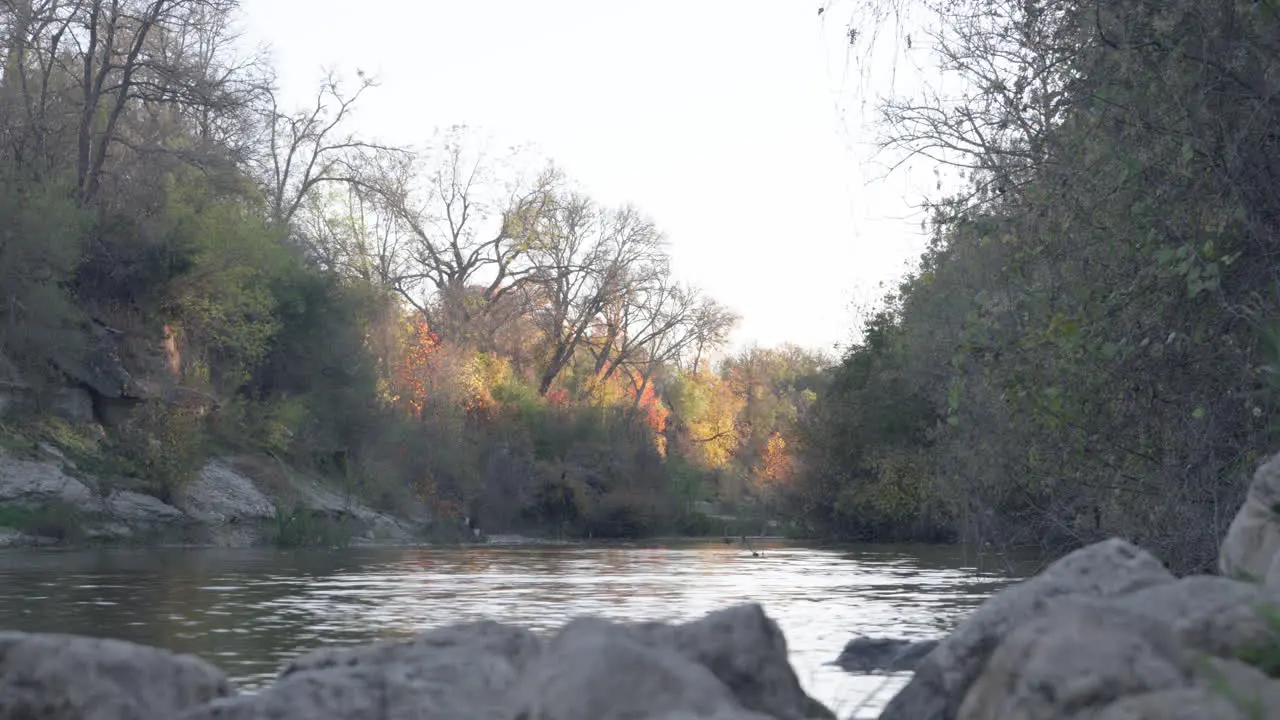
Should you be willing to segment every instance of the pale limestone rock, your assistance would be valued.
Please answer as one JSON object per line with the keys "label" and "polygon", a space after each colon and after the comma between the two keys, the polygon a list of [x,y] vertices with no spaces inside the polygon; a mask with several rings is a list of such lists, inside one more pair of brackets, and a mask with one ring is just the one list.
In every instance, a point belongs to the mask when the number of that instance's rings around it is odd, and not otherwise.
{"label": "pale limestone rock", "polygon": [[223,462],[213,461],[206,464],[195,477],[178,491],[175,499],[178,506],[194,519],[211,524],[217,524],[245,520],[269,520],[275,517],[276,507],[257,487],[252,481]]}
{"label": "pale limestone rock", "polygon": [[1166,622],[1180,641],[1192,649],[1220,657],[1230,657],[1252,644],[1276,634],[1268,615],[1273,602],[1260,585],[1216,576],[1190,576],[1174,582],[1143,589],[1107,602],[1127,610]]}
{"label": "pale limestone rock", "polygon": [[1280,548],[1280,453],[1266,461],[1255,473],[1244,504],[1235,517],[1219,549],[1219,565],[1222,575],[1232,578],[1259,581],[1265,579]]}
{"label": "pale limestone rock", "polygon": [[672,647],[645,643],[625,628],[604,623],[571,623],[553,642],[546,655],[522,681],[515,695],[514,716],[526,720],[623,720],[675,714],[700,718],[730,715],[741,710],[731,691],[706,667],[683,656]]}
{"label": "pale limestone rock", "polygon": [[1065,605],[1023,624],[1000,644],[966,695],[958,713],[959,720],[1066,720],[1102,709],[1118,699],[1132,695],[1186,687],[1192,680],[1195,657],[1174,638],[1167,625],[1141,615],[1100,604],[1082,604],[1074,606]]}
{"label": "pale limestone rock", "polygon": [[0,718],[40,718],[44,720],[147,720],[172,717],[183,711],[227,695],[232,691],[222,671],[191,655],[180,655],[127,642],[65,635],[0,632]]}
{"label": "pale limestone rock", "polygon": [[1005,589],[988,600],[920,662],[912,679],[889,703],[881,715],[881,720],[953,720],[971,685],[981,672],[988,659],[1005,638],[1025,622],[1037,616],[1053,602],[1066,597],[1110,598],[1175,581],[1173,577],[1158,560],[1145,551],[1123,540],[1111,539],[1078,550],[1053,563],[1038,576]]}
{"label": "pale limestone rock", "polygon": [[540,654],[541,643],[530,631],[487,621],[436,629],[413,638],[357,647],[320,649],[297,658],[283,670],[279,682],[255,695],[232,698],[186,714],[182,720],[229,720],[269,718],[284,720],[334,717],[349,720],[404,720],[425,718],[494,719],[507,718],[508,695],[521,675]]}

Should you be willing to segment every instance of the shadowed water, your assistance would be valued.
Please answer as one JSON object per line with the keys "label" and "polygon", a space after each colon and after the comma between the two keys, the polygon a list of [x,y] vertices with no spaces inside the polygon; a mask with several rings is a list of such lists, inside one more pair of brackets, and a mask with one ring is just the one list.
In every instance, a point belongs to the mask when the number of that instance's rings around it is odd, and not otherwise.
{"label": "shadowed water", "polygon": [[405,636],[427,628],[484,618],[552,630],[574,616],[589,614],[624,620],[688,620],[739,602],[760,602],[786,633],[793,664],[808,691],[844,716],[872,716],[905,681],[905,676],[854,677],[828,665],[854,634],[918,638],[938,636],[1007,581],[978,569],[979,562],[960,548],[868,546],[818,550],[780,544],[758,544],[759,558],[735,545],[709,542],[619,547],[494,547],[459,549],[355,549],[332,551],[194,550],[0,551],[0,628],[115,637],[197,654],[225,669],[242,686],[257,687],[269,681],[284,661],[314,647]]}

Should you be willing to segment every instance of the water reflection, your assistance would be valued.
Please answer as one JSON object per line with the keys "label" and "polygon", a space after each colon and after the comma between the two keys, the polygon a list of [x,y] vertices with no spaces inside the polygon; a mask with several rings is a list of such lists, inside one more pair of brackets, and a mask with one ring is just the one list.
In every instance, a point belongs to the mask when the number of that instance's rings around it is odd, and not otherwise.
{"label": "water reflection", "polygon": [[629,620],[688,620],[736,602],[761,602],[786,633],[794,664],[809,692],[846,715],[861,702],[859,714],[873,716],[904,679],[851,676],[827,665],[853,634],[919,638],[937,636],[1006,582],[960,547],[873,547],[813,549],[782,544],[759,544],[763,558],[721,543],[576,548],[358,549],[339,551],[188,550],[0,551],[0,624],[2,628],[116,637],[198,654],[225,668],[242,686],[259,686],[272,678],[282,661],[318,645],[367,642],[461,621],[489,618],[546,630],[584,613]]}

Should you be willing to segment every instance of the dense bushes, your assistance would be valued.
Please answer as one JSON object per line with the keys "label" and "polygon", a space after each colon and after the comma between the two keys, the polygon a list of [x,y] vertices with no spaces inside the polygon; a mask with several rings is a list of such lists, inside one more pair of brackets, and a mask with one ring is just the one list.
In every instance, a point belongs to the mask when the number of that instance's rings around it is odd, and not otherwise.
{"label": "dense bushes", "polygon": [[933,98],[893,100],[884,107],[890,144],[967,167],[968,188],[935,208],[932,245],[917,269],[866,325],[861,342],[847,353],[810,427],[806,507],[821,508],[829,526],[844,532],[932,537],[942,531],[1001,547],[1032,546],[1053,553],[1111,535],[1127,536],[1184,569],[1206,568],[1242,494],[1251,464],[1275,442],[1274,346],[1277,218],[1276,179],[1280,18],[1269,3],[1013,3],[973,0],[939,16],[936,50],[944,71],[964,78],[968,94],[954,101]]}
{"label": "dense bushes", "polygon": [[[617,536],[706,529],[693,503],[715,499],[760,513],[795,476],[786,447],[814,401],[813,383],[823,358],[793,348],[748,350],[714,370],[704,359],[722,347],[737,317],[672,274],[661,231],[635,207],[604,207],[576,189],[555,167],[525,178],[487,155],[458,129],[440,134],[424,152],[385,146],[349,131],[350,112],[373,80],[362,75],[355,90],[327,77],[306,110],[282,109],[268,71],[233,43],[236,1],[124,0],[113,4],[53,3],[0,6],[0,218],[0,366],[12,362],[26,381],[90,394],[105,434],[89,453],[104,477],[135,476],[136,485],[167,499],[214,453],[268,457],[272,464],[313,472],[379,509],[430,516],[442,538],[468,521],[486,530],[529,529],[584,536]],[[280,543],[310,542],[329,530],[291,511],[278,518]],[[33,409],[46,417],[56,408],[47,398]]]}

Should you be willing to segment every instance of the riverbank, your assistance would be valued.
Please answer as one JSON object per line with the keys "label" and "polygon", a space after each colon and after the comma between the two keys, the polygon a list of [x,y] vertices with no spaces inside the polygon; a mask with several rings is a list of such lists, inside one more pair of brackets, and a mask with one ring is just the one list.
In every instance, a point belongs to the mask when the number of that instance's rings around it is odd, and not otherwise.
{"label": "riverbank", "polygon": [[471,622],[429,631],[410,639],[317,650],[292,659],[274,684],[255,693],[239,693],[222,670],[198,658],[121,641],[48,634],[0,633],[0,707],[7,715],[64,720],[170,717],[192,720],[272,718],[530,718],[565,720],[612,718],[702,718],[708,720],[834,720],[835,714],[804,691],[788,659],[786,640],[775,622],[757,605],[739,605],[684,624],[610,622],[599,618],[580,618],[549,634],[489,621]]}
{"label": "riverbank", "polygon": [[880,720],[992,720],[1010,718],[1033,720],[1257,720],[1280,717],[1280,454],[1258,468],[1245,501],[1221,543],[1218,556],[1219,575],[1174,576],[1157,557],[1123,540],[1112,539],[1072,552],[1034,577],[995,594],[920,661],[910,682],[885,708]]}
{"label": "riverbank", "polygon": [[135,487],[128,478],[104,475],[84,468],[71,454],[48,442],[34,442],[15,448],[12,442],[0,449],[0,547],[99,544],[220,546],[287,545],[414,544],[430,537],[430,518],[419,508],[413,518],[381,512],[313,476],[298,472],[268,457],[244,455],[210,459],[166,501]]}
{"label": "riverbank", "polygon": [[[354,493],[333,485],[331,481],[292,469],[274,458],[244,454],[209,459],[191,480],[179,487],[168,502],[144,491],[126,477],[101,474],[85,467],[70,451],[46,441],[17,441],[11,436],[0,448],[0,547],[22,547],[104,545],[212,547],[381,545],[388,546],[417,546],[433,544],[554,545],[577,544],[593,540],[536,533],[473,533],[457,523],[434,522],[424,505],[412,504],[394,514],[371,508]],[[663,542],[726,537],[740,543],[741,528],[759,523],[731,518],[717,518],[728,534],[653,536],[643,542]],[[747,535],[750,542],[763,541],[775,536]]]}

